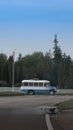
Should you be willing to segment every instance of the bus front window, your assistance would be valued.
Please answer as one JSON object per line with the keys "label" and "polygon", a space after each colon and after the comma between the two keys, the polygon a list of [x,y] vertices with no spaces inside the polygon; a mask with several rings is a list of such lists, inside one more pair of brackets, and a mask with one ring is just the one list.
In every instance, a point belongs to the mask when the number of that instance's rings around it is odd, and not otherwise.
{"label": "bus front window", "polygon": [[49,83],[44,83],[44,86],[49,87]]}

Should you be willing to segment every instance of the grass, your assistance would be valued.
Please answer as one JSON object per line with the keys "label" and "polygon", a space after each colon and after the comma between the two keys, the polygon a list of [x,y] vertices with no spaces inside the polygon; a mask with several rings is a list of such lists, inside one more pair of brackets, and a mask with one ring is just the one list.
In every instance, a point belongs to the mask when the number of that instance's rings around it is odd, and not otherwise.
{"label": "grass", "polygon": [[61,103],[57,104],[59,110],[69,109],[73,109],[73,99],[70,100],[66,101],[65,101]]}
{"label": "grass", "polygon": [[18,92],[13,92],[9,91],[11,92],[0,92],[0,96],[19,96],[24,95],[24,93]]}

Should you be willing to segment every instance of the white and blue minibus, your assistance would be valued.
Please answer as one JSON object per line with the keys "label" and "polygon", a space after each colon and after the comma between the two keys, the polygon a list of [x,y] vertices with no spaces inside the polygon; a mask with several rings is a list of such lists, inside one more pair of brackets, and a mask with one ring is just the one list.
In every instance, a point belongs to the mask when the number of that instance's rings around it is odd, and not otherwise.
{"label": "white and blue minibus", "polygon": [[50,87],[50,81],[46,80],[22,80],[21,85],[21,89],[20,87],[21,92],[23,92],[31,95],[36,94],[47,94],[51,92],[52,91],[55,95],[56,89],[55,87]]}

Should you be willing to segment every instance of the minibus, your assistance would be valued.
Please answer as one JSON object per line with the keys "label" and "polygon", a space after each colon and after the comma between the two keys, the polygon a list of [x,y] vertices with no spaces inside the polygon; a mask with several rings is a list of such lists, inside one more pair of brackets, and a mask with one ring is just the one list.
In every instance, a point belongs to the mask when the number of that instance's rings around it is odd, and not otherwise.
{"label": "minibus", "polygon": [[50,94],[52,91],[54,95],[56,91],[56,87],[51,87],[50,85],[50,81],[46,80],[34,80],[30,79],[32,80],[22,80],[21,83],[21,89],[20,87],[21,92],[26,93],[30,95],[39,94]]}

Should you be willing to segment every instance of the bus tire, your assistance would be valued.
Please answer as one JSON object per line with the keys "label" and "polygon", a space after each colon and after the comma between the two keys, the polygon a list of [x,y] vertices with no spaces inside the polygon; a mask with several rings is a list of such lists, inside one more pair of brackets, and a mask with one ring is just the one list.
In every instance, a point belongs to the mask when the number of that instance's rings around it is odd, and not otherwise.
{"label": "bus tire", "polygon": [[53,95],[55,95],[55,93],[57,92],[53,91]]}
{"label": "bus tire", "polygon": [[29,90],[28,93],[30,95],[34,95],[34,91],[33,90]]}
{"label": "bus tire", "polygon": [[49,95],[53,94],[54,95],[55,95],[55,91],[53,90],[54,91],[49,91]]}

